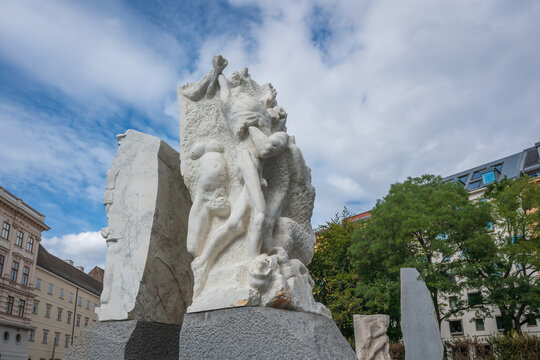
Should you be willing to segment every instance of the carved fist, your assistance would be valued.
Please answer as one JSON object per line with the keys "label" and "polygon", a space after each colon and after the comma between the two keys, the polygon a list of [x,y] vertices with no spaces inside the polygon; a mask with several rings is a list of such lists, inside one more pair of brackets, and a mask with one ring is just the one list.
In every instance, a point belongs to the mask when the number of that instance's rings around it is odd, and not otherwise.
{"label": "carved fist", "polygon": [[228,61],[220,55],[217,55],[213,57],[212,62],[214,69],[218,72],[216,73],[221,73],[226,66],[228,65]]}

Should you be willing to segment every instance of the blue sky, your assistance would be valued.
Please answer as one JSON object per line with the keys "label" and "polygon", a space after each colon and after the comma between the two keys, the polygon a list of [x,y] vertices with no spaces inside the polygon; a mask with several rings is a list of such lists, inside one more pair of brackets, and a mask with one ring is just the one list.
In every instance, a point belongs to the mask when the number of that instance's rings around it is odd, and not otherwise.
{"label": "blue sky", "polygon": [[278,92],[278,102],[288,111],[288,131],[294,135],[311,169],[317,193],[313,225],[321,224],[347,205],[354,213],[370,209],[378,198],[382,198],[392,183],[425,173],[446,175],[520,151],[540,140],[540,49],[537,44],[540,27],[540,3],[536,1],[451,0],[367,1],[168,1],[58,1],[1,1],[0,11],[0,184],[46,215],[46,222],[52,229],[43,235],[43,243],[52,253],[88,267],[104,263],[105,245],[97,232],[106,225],[105,210],[101,203],[106,172],[116,152],[115,135],[131,128],[157,136],[178,149],[178,108],[175,90],[179,84],[196,80],[210,68],[212,55],[219,53],[229,59],[228,73],[246,66],[259,83],[272,82]]}

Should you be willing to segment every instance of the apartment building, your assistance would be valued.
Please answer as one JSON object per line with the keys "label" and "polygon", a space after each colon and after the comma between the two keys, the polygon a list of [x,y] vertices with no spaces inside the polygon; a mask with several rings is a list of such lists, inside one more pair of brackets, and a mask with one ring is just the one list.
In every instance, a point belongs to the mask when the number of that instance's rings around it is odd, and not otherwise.
{"label": "apartment building", "polygon": [[22,200],[4,188],[0,186],[0,323],[0,359],[28,359],[28,336],[31,329],[31,317],[32,304],[35,297],[34,292],[36,267],[38,248],[42,232],[50,229],[44,222],[45,217]]}
{"label": "apartment building", "polygon": [[98,320],[94,309],[100,305],[100,296],[102,289],[102,283],[84,272],[83,268],[73,266],[73,262],[62,260],[46,251],[43,247],[39,245],[35,281],[35,297],[31,305],[31,323],[32,329],[29,335],[28,358],[34,360],[63,359],[71,345],[85,327],[91,326]]}
{"label": "apartment building", "polygon": [[[464,171],[445,177],[444,180],[456,182],[465,187],[469,192],[469,199],[476,199],[482,196],[489,184],[505,177],[512,179],[519,177],[522,172],[529,176],[540,185],[540,142],[536,142],[534,146],[512,155],[486,163]],[[502,322],[498,308],[492,308],[492,317],[485,318],[477,316],[473,306],[473,310],[467,311],[461,316],[454,316],[441,324],[441,335],[444,341],[457,337],[466,336],[474,336],[481,339],[502,330]],[[540,319],[529,318],[526,323],[522,326],[522,330],[540,336]],[[476,303],[481,295],[480,290],[471,290],[459,295],[470,304]],[[450,297],[447,301],[451,308],[456,301],[456,297]]]}

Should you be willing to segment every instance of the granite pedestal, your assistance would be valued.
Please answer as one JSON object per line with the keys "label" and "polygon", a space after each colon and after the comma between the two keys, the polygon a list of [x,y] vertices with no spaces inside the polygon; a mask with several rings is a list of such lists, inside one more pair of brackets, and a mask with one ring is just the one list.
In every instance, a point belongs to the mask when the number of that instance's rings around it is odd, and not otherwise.
{"label": "granite pedestal", "polygon": [[256,359],[260,360],[291,359],[327,360],[332,359],[355,360],[356,355],[333,321],[324,316],[309,313],[258,307],[245,307],[186,314],[184,320],[180,334],[179,356],[180,360],[220,359],[224,360],[229,359],[241,360]]}
{"label": "granite pedestal", "polygon": [[138,321],[110,321],[98,323],[91,327],[84,330],[73,344],[64,360],[85,360],[89,359],[110,360],[119,360],[123,359],[138,360],[148,359],[163,360],[178,360],[178,341],[180,326]]}

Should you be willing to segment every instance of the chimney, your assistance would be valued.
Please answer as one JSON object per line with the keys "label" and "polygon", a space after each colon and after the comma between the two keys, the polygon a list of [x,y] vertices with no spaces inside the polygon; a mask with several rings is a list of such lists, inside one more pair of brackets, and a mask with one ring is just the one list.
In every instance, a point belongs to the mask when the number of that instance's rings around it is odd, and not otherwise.
{"label": "chimney", "polygon": [[82,266],[76,266],[76,268],[83,272],[84,272],[84,267]]}
{"label": "chimney", "polygon": [[73,266],[74,262],[72,261],[74,260],[66,259],[64,261],[69,264]]}

